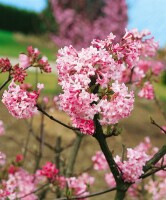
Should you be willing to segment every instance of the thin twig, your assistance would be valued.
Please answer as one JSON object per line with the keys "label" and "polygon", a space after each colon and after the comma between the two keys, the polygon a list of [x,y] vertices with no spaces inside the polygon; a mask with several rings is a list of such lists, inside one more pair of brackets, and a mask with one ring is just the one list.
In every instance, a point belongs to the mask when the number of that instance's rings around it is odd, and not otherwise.
{"label": "thin twig", "polygon": [[66,172],[66,176],[68,177],[72,176],[75,162],[77,157],[80,146],[83,136],[83,134],[79,134],[79,132],[76,136],[75,143],[74,141],[73,147],[71,151],[71,152],[67,168]]}
{"label": "thin twig", "polygon": [[165,130],[158,124],[151,118],[153,117],[150,117],[151,123],[157,127],[161,130],[166,134],[166,130]]}
{"label": "thin twig", "polygon": [[[26,124],[29,128],[29,130],[35,138],[36,140],[40,142],[41,138],[36,135],[33,130],[31,126],[30,127],[28,123],[25,119]],[[44,142],[44,145],[49,148],[49,149],[54,151],[54,147],[49,144],[50,143]]]}
{"label": "thin twig", "polygon": [[44,188],[50,184],[48,183],[45,184],[37,189],[21,197],[18,198],[21,199],[22,199],[32,194],[36,193]]}
{"label": "thin twig", "polygon": [[65,198],[59,198],[56,200],[68,200],[81,199],[88,198],[101,195],[109,192],[117,190],[117,188],[115,187],[113,188],[102,191],[94,193],[84,196],[77,196],[69,198],[63,197]]}
{"label": "thin twig", "polygon": [[9,81],[13,79],[12,78],[9,73],[8,79],[0,86],[0,90],[4,88],[2,87],[5,87],[8,82],[11,82]]}
{"label": "thin twig", "polygon": [[45,111],[37,104],[36,106],[39,112],[40,111],[41,112],[46,116],[53,121],[54,121],[69,129],[74,130],[78,130],[80,129],[69,126],[66,124],[58,120],[52,116],[50,115]]}
{"label": "thin twig", "polygon": [[166,169],[166,165],[162,166],[158,168],[156,168],[156,169],[151,171],[148,173],[144,174],[139,177],[142,179],[144,179],[152,175],[161,170],[165,170]]}

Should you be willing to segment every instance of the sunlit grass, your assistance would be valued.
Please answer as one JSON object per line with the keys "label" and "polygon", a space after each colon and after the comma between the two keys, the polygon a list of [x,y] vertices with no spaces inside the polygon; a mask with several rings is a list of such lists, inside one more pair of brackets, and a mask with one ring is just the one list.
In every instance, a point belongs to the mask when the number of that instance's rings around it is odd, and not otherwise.
{"label": "sunlit grass", "polygon": [[55,60],[56,55],[57,51],[57,48],[48,37],[49,36],[39,36],[29,35],[25,35],[18,33],[14,33],[0,30],[0,56],[9,57],[18,57],[19,53],[22,52],[26,52],[26,48],[31,45],[34,47],[38,48],[41,52],[43,54],[48,57],[49,60]]}
{"label": "sunlit grass", "polygon": [[158,83],[154,84],[154,86],[155,92],[160,99],[161,100],[165,102],[166,102],[166,85],[165,85],[161,83]]}
{"label": "sunlit grass", "polygon": [[[42,92],[43,95],[55,95],[59,94],[59,93],[61,90],[60,86],[58,84],[58,79],[56,74],[39,73],[33,72],[28,72],[28,75],[25,80],[25,83],[29,83],[33,86],[34,90],[36,88],[36,84],[39,83],[44,83],[45,87],[43,91]],[[0,86],[2,85],[7,78],[7,74],[1,74],[0,77]],[[7,88],[7,87],[8,86],[4,87]]]}

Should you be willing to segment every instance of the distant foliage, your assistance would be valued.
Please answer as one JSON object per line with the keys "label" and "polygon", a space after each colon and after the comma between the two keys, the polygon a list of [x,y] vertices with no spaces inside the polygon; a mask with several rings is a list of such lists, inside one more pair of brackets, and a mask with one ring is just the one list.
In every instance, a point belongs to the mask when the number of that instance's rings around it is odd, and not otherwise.
{"label": "distant foliage", "polygon": [[44,31],[44,25],[41,20],[39,15],[36,13],[18,9],[13,7],[2,5],[0,5],[0,29],[10,31],[20,32],[27,33],[40,33]]}
{"label": "distant foliage", "polygon": [[111,32],[116,35],[116,41],[118,41],[124,33],[125,28],[127,24],[127,6],[125,0],[115,0],[117,1],[109,0],[99,0],[95,1],[91,0],[50,0],[52,7],[53,14],[56,22],[58,23],[59,27],[58,33],[52,36],[54,42],[58,45],[62,47],[63,46],[72,44],[75,48],[80,49],[80,47],[87,47],[94,38],[99,39],[103,39]]}

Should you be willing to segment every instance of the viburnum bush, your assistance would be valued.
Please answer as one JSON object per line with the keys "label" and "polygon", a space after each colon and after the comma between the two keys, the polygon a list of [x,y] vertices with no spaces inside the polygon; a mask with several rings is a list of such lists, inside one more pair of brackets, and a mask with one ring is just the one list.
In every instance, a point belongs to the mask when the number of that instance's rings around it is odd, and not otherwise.
{"label": "viburnum bush", "polygon": [[58,29],[57,33],[51,34],[52,39],[55,43],[57,45],[61,47],[72,44],[76,49],[80,49],[83,47],[88,47],[91,43],[92,39],[96,38],[99,39],[105,39],[107,35],[111,32],[116,35],[116,42],[120,40],[124,33],[125,28],[127,24],[128,19],[127,14],[127,6],[125,0],[115,0],[117,1],[109,0],[99,0],[95,1],[95,5],[93,0],[49,0],[52,9],[52,13],[55,20],[58,25]]}
{"label": "viburnum bush", "polygon": [[[134,148],[123,148],[122,156],[116,155],[106,141],[113,136],[118,136],[121,132],[119,128],[119,121],[131,115],[131,112],[134,108],[134,99],[135,95],[148,100],[154,99],[159,107],[160,105],[153,89],[153,82],[156,82],[159,75],[164,69],[164,65],[160,61],[154,60],[158,49],[158,45],[148,31],[139,32],[135,29],[130,31],[126,30],[125,34],[117,44],[116,41],[116,36],[111,33],[103,40],[94,39],[89,47],[77,50],[72,46],[66,46],[58,51],[56,63],[56,68],[58,75],[58,80],[63,92],[58,96],[54,97],[51,105],[49,97],[41,97],[41,90],[44,89],[44,84],[38,83],[35,89],[30,85],[25,82],[26,70],[33,68],[39,68],[42,73],[51,73],[51,68],[46,57],[42,57],[38,49],[29,46],[25,54],[20,54],[18,64],[12,65],[8,58],[0,58],[0,70],[1,74],[8,73],[8,78],[0,87],[1,91],[8,84],[8,88],[2,93],[2,101],[12,116],[18,119],[29,119],[27,122],[30,130],[40,145],[40,151],[34,166],[33,173],[26,170],[24,163],[25,158],[22,154],[18,154],[12,162],[7,162],[5,153],[0,152],[0,199],[4,200],[8,199],[12,200],[17,199],[31,200],[40,199],[45,199],[48,191],[52,191],[55,195],[57,199],[82,199],[103,194],[107,192],[116,191],[114,200],[122,200],[127,196],[132,199],[140,199],[145,196],[150,199],[157,200],[164,200],[166,195],[165,186],[166,188],[166,145],[160,148],[155,147],[151,144],[149,136]],[[43,130],[43,121],[41,124],[40,137],[33,133],[32,120],[39,112],[51,120],[73,131],[76,135],[75,141],[72,144],[72,150],[70,158],[66,164],[61,156],[62,150],[60,137],[57,138],[56,148],[44,141]],[[77,166],[76,159],[81,141],[85,135],[90,139],[95,138],[99,145],[100,151],[94,152],[91,161],[91,167],[77,175],[74,171],[74,166]],[[105,181],[108,185],[108,189],[91,194],[90,190],[97,181],[90,173],[92,169],[104,172],[104,177]],[[41,166],[42,152],[42,146],[46,146],[54,152],[56,162],[48,160]],[[70,117],[71,121],[71,125],[60,120],[51,115],[53,107],[67,113]],[[151,123],[158,127],[166,135],[165,126],[161,126],[151,118]],[[0,135],[4,135],[5,131],[3,121],[0,121]],[[164,112],[161,113],[165,116]]]}

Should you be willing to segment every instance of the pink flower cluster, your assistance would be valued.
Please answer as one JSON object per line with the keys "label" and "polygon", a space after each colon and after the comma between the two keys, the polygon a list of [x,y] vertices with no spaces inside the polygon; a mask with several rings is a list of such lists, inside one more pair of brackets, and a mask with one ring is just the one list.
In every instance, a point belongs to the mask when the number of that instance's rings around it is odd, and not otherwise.
{"label": "pink flower cluster", "polygon": [[62,87],[64,93],[60,95],[61,105],[62,109],[70,115],[73,125],[78,128],[84,133],[89,134],[93,134],[95,130],[94,129],[93,119],[95,114],[100,114],[100,123],[103,125],[108,125],[118,123],[119,120],[129,116],[133,108],[134,98],[133,92],[129,92],[128,89],[123,82],[124,72],[134,69],[139,63],[139,56],[142,59],[144,53],[146,57],[151,56],[156,52],[157,44],[151,39],[145,39],[144,37],[150,34],[145,32],[139,33],[135,30],[127,31],[126,33],[119,43],[115,44],[114,43],[115,36],[111,33],[105,40],[93,40],[92,45],[88,48],[78,51],[71,46],[58,50],[57,66],[56,64],[59,76],[59,83]]}
{"label": "pink flower cluster", "polygon": [[142,98],[143,97],[147,99],[154,99],[154,89],[152,85],[153,84],[148,83],[150,82],[145,82],[142,89],[139,91],[138,96]]}
{"label": "pink flower cluster", "polygon": [[35,67],[39,67],[41,71],[43,71],[47,73],[50,73],[51,72],[51,68],[48,62],[48,60],[46,56],[41,57],[40,55],[40,51],[36,48],[34,48],[31,46],[30,45],[27,49],[27,55],[25,54],[20,54],[19,57],[19,64],[21,68],[26,69],[31,66]]}
{"label": "pink flower cluster", "polygon": [[11,64],[9,59],[7,57],[6,59],[2,58],[0,60],[0,72],[9,72],[11,77],[13,78],[15,82],[17,81],[21,83],[23,83],[24,80],[27,75],[25,69],[21,67],[17,64],[15,66],[11,66],[13,65]]}
{"label": "pink flower cluster", "polygon": [[11,75],[13,78],[14,82],[19,81],[17,82],[23,83],[23,80],[24,82],[26,75],[27,77],[27,74],[24,68],[20,67],[19,66],[18,64],[16,65],[12,68]]}
{"label": "pink flower cluster", "polygon": [[39,198],[32,192],[35,191],[37,187],[36,188],[37,183],[33,180],[35,180],[35,177],[23,169],[21,168],[19,168],[15,173],[11,174],[9,174],[9,176],[7,180],[3,180],[1,185],[2,186],[0,187],[4,189],[0,189],[0,199],[3,200],[8,199],[13,200],[17,199],[32,200],[36,200]]}
{"label": "pink flower cluster", "polygon": [[[58,34],[53,35],[52,38],[55,43],[61,47],[72,44],[76,49],[80,49],[83,47],[88,47],[94,38],[103,39],[111,32],[118,36],[116,41],[120,39],[124,32],[127,22],[127,6],[125,0],[118,0],[114,1],[106,0],[103,1],[103,7],[99,1],[94,5],[89,5],[87,0],[80,1],[76,0],[69,0],[63,1],[55,0],[51,0],[52,9],[55,20],[59,25],[59,30]],[[81,12],[77,12],[78,7],[82,8],[83,5],[83,8]],[[89,13],[87,10],[91,7],[94,11]],[[75,9],[73,5],[75,5]],[[98,10],[94,10],[97,8]],[[68,6],[66,5],[71,4]]]}
{"label": "pink flower cluster", "polygon": [[41,170],[39,170],[39,174],[42,176],[44,176],[48,178],[49,180],[54,181],[55,181],[55,180],[57,176],[59,171],[56,167],[56,165],[50,162],[47,162],[44,166],[43,165]]}
{"label": "pink flower cluster", "polygon": [[16,117],[17,118],[28,118],[35,114],[37,110],[36,106],[36,102],[37,100],[41,89],[44,87],[43,84],[38,84],[38,91],[29,92],[25,90],[21,89],[21,87],[13,82],[12,81],[8,88],[8,91],[5,90],[2,97],[2,101],[8,109],[12,116]]}
{"label": "pink flower cluster", "polygon": [[[122,159],[118,156],[115,157],[115,161],[117,164],[123,179],[126,182],[132,183],[137,182],[140,180],[140,176],[144,173],[143,170],[143,166],[145,166],[145,163],[151,158],[143,151],[144,150],[139,148],[135,149],[128,148],[127,151],[127,160],[123,161],[120,160]],[[95,170],[106,170],[108,169],[108,165],[106,160],[102,152],[98,151],[95,156],[92,157],[93,165]],[[116,184],[114,179],[112,173],[106,173],[105,175],[105,179],[109,186],[115,186]]]}
{"label": "pink flower cluster", "polygon": [[[67,184],[67,186],[70,191],[71,196],[84,196],[89,194],[88,190],[89,186],[93,185],[94,181],[94,177],[89,176],[87,173],[83,173],[82,175],[77,178],[75,177],[66,178]],[[82,200],[86,200],[88,198],[81,198]]]}
{"label": "pink flower cluster", "polygon": [[12,66],[8,58],[4,59],[5,58],[0,58],[0,72],[6,72],[11,70]]}
{"label": "pink flower cluster", "polygon": [[127,150],[127,156],[128,160],[126,161],[121,161],[119,156],[116,156],[115,160],[118,165],[119,168],[122,173],[122,177],[125,182],[137,182],[139,181],[139,177],[144,173],[143,170],[143,166],[145,166],[145,164],[149,159],[149,157],[145,152],[136,150],[129,148]]}
{"label": "pink flower cluster", "polygon": [[104,155],[101,151],[97,151],[96,153],[92,158],[93,166],[95,170],[107,170],[109,167]]}

